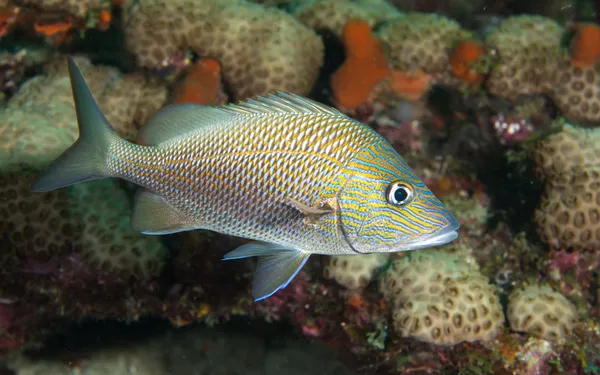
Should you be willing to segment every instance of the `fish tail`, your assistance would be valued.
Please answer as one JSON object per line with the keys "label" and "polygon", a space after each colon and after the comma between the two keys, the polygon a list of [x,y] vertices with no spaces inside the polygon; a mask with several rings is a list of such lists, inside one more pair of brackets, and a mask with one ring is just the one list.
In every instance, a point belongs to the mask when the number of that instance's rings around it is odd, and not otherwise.
{"label": "fish tail", "polygon": [[95,179],[111,177],[111,172],[107,165],[107,155],[111,145],[125,141],[116,133],[101,111],[89,90],[81,73],[73,60],[69,57],[68,62],[70,79],[74,99],[79,130],[79,136],[75,143],[56,159],[50,166],[32,185],[32,190],[36,192],[44,192],[53,190],[80,182]]}

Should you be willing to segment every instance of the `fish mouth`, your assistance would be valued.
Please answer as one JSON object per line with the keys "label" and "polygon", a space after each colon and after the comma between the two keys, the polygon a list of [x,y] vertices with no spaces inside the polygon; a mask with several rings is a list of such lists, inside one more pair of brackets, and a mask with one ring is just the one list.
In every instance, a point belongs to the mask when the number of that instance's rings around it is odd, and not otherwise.
{"label": "fish mouth", "polygon": [[408,246],[403,247],[402,251],[409,250],[415,250],[437,246],[443,245],[451,242],[458,238],[458,230],[460,226],[456,219],[453,218],[449,225],[427,237],[419,239],[419,240],[412,243],[406,244]]}

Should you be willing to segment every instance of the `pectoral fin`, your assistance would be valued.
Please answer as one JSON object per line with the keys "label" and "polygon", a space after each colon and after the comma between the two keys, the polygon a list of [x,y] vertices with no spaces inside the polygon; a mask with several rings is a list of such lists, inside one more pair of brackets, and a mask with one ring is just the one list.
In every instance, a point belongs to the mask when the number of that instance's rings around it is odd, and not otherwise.
{"label": "pectoral fin", "polygon": [[286,287],[297,274],[309,258],[310,254],[299,250],[269,243],[251,243],[240,247],[224,256],[224,260],[239,259],[255,256],[259,256],[259,258],[253,282],[252,294],[255,300],[258,301],[269,297],[277,291]]}
{"label": "pectoral fin", "polygon": [[334,212],[333,208],[332,208],[326,203],[320,206],[309,206],[303,203],[296,200],[290,198],[287,203],[302,213],[306,218],[306,223],[314,223],[320,219],[323,216]]}
{"label": "pectoral fin", "polygon": [[167,234],[196,229],[197,229],[184,215],[172,206],[160,196],[149,191],[142,189],[136,193],[133,215],[131,221],[131,229],[147,234],[158,235]]}

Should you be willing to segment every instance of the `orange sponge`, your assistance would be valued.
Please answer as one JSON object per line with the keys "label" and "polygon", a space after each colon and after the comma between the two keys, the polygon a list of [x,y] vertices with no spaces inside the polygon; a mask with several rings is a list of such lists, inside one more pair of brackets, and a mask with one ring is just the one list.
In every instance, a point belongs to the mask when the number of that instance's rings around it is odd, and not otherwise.
{"label": "orange sponge", "polygon": [[428,92],[431,84],[431,76],[423,71],[421,70],[402,71],[398,70],[394,70],[391,74],[390,79],[390,86],[399,97],[409,101],[418,101]]}
{"label": "orange sponge", "polygon": [[216,103],[218,86],[221,79],[221,70],[219,62],[215,59],[211,58],[203,58],[192,66],[184,80],[175,90],[174,103],[178,104],[191,103],[206,105],[215,105]]}
{"label": "orange sponge", "polygon": [[342,65],[333,75],[331,79],[331,88],[337,104],[345,109],[355,109],[367,100],[375,85],[387,77],[390,72],[389,64],[382,51],[381,45],[374,36],[369,25],[364,20],[351,20],[346,23],[343,33],[344,44],[346,52],[346,60]]}
{"label": "orange sponge", "polygon": [[481,73],[471,70],[471,64],[484,55],[485,52],[482,46],[478,43],[474,41],[463,41],[454,49],[449,59],[451,72],[455,77],[459,78],[468,83],[474,85],[480,83],[483,77]]}
{"label": "orange sponge", "polygon": [[571,45],[571,62],[574,66],[583,68],[594,65],[600,59],[600,27],[595,24],[584,25],[576,26],[576,34]]}

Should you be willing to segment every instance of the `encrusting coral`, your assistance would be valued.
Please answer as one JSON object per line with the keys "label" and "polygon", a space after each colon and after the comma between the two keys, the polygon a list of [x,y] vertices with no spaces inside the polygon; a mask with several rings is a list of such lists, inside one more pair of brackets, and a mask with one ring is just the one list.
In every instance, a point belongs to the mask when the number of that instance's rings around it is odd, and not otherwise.
{"label": "encrusting coral", "polygon": [[328,263],[324,269],[324,275],[326,278],[333,279],[347,289],[351,290],[355,290],[363,288],[371,281],[377,269],[387,263],[389,258],[389,253],[374,253],[372,254],[350,256],[335,256],[329,257]]}
{"label": "encrusting coral", "polygon": [[552,80],[553,84],[550,96],[564,117],[571,121],[577,122],[594,124],[600,122],[600,61],[590,65],[580,66],[574,65],[567,55],[563,55],[556,64],[556,69]]}
{"label": "encrusting coral", "polygon": [[307,26],[315,30],[328,30],[338,37],[340,40],[343,39],[343,31],[345,26],[349,21],[359,19],[366,23],[370,28],[396,17],[401,17],[402,13],[395,7],[384,0],[310,0],[300,2],[293,12],[294,16]]}
{"label": "encrusting coral", "polygon": [[504,318],[495,287],[479,272],[478,267],[469,257],[448,253],[442,250],[412,252],[407,256],[392,263],[381,282],[381,290],[394,308],[393,317],[395,330],[403,337],[412,337],[429,343],[452,345],[465,341],[470,342],[478,341],[489,342],[503,330]]}
{"label": "encrusting coral", "polygon": [[537,143],[533,153],[533,157],[536,176],[540,179],[544,180],[554,178],[559,175],[572,172],[576,167],[587,168],[597,166],[600,162],[600,131],[592,129],[588,129],[567,124],[561,125],[560,131],[541,140]]}
{"label": "encrusting coral", "polygon": [[540,236],[544,241],[554,248],[574,248],[597,249],[600,245],[600,145],[598,141],[600,134],[597,130],[581,128],[565,125],[561,131],[539,142],[534,152],[534,160],[538,177],[545,180],[545,188],[539,207],[536,211],[535,218]]}
{"label": "encrusting coral", "polygon": [[564,248],[580,248],[593,250],[600,248],[600,168],[590,169],[576,168],[572,173],[560,175],[547,181],[540,206],[535,215],[535,219],[538,225],[538,231],[542,239],[555,249]]}
{"label": "encrusting coral", "polygon": [[232,91],[236,100],[262,95],[277,90],[287,91],[302,95],[308,94],[316,81],[323,58],[323,43],[317,35],[290,15],[276,8],[266,8],[243,1],[227,0],[216,2],[208,0],[198,2],[191,0],[152,0],[141,2],[130,0],[124,6],[123,22],[127,47],[136,57],[139,65],[146,68],[162,69],[183,56],[189,48],[202,57],[211,57],[219,62],[224,80]]}
{"label": "encrusting coral", "polygon": [[524,15],[510,17],[502,21],[485,39],[485,44],[490,51],[494,51],[492,68],[486,81],[486,87],[491,94],[514,101],[521,95],[530,95],[548,93],[552,88],[552,79],[560,53],[560,42],[562,37],[563,29],[559,24],[552,20],[544,17]]}
{"label": "encrusting coral", "polygon": [[419,69],[428,73],[439,72],[445,72],[448,68],[450,52],[458,42],[470,36],[468,32],[462,29],[458,23],[450,19],[433,14],[415,13],[409,13],[402,17],[397,17],[385,23],[378,29],[376,34],[383,45],[389,60],[394,69],[403,71]]}
{"label": "encrusting coral", "polygon": [[572,332],[575,323],[577,319],[577,313],[574,305],[565,297],[548,286],[531,285],[526,287],[516,289],[510,294],[507,315],[512,330],[520,332],[526,332],[535,336],[552,341],[564,343]]}

